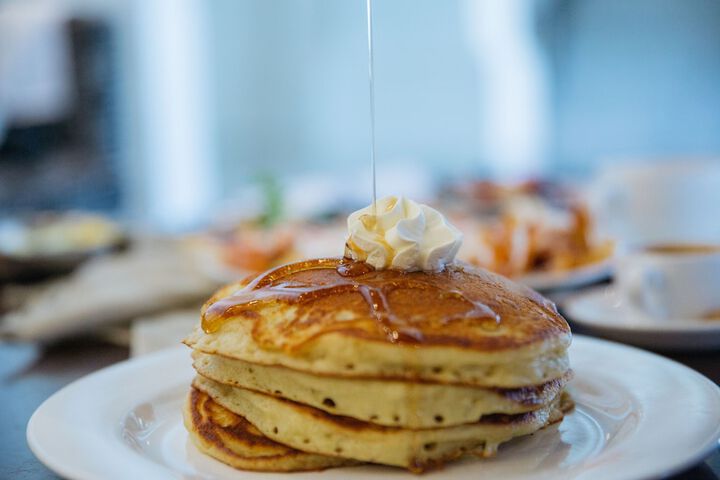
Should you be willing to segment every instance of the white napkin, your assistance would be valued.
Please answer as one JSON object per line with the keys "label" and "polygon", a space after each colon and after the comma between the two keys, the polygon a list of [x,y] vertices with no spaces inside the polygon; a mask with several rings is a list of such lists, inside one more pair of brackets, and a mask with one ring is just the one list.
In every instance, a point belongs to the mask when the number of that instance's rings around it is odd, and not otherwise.
{"label": "white napkin", "polygon": [[133,321],[130,331],[130,353],[131,357],[143,355],[167,348],[179,345],[183,339],[187,336],[200,321],[200,312],[198,307],[191,309],[177,310],[153,316],[140,318]]}
{"label": "white napkin", "polygon": [[35,293],[18,309],[6,315],[0,327],[2,334],[23,340],[48,340],[165,310],[192,305],[198,312],[201,305],[220,284],[208,276],[198,263],[195,254],[183,246],[182,242],[170,240],[143,241],[127,252],[91,260],[67,278],[53,282]]}

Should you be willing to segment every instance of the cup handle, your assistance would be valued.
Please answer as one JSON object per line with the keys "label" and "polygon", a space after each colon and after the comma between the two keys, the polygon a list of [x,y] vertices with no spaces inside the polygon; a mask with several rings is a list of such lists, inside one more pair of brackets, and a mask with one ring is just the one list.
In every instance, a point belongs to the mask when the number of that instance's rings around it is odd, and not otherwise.
{"label": "cup handle", "polygon": [[663,272],[657,269],[649,269],[643,272],[640,293],[640,303],[647,312],[657,317],[664,318],[668,318],[667,289],[667,282]]}
{"label": "cup handle", "polygon": [[622,287],[628,300],[631,305],[641,308],[643,308],[643,275],[641,271],[631,270],[624,278]]}

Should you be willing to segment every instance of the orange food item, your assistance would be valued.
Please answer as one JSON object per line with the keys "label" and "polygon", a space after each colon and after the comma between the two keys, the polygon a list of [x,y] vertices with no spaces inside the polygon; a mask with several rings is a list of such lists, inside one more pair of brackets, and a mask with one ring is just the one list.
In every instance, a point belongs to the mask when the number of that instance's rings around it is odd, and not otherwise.
{"label": "orange food item", "polygon": [[592,235],[592,217],[587,207],[578,203],[569,208],[570,221],[566,227],[561,227],[545,224],[542,219],[536,220],[518,217],[511,212],[504,212],[498,220],[483,227],[479,233],[480,241],[491,253],[484,258],[472,257],[470,262],[508,276],[516,276],[534,271],[558,271],[567,270],[602,261],[612,255],[614,248],[613,241],[596,242]]}

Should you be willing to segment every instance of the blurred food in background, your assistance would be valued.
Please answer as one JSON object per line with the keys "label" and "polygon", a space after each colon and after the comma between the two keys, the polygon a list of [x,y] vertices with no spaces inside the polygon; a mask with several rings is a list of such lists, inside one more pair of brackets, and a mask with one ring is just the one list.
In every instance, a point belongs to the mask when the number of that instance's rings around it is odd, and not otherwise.
{"label": "blurred food in background", "polygon": [[128,238],[120,225],[103,215],[81,212],[70,212],[64,213],[47,212],[18,217],[11,217],[0,221],[0,281],[40,279],[55,274],[68,273],[90,257],[121,249],[127,245]]}
{"label": "blurred food in background", "polygon": [[[222,210],[205,230],[187,236],[186,242],[200,260],[200,264],[207,274],[223,282],[232,282],[252,274],[261,272],[279,265],[310,257],[336,256],[343,241],[345,212],[339,205],[344,204],[344,199],[335,197],[333,192],[314,184],[312,191],[302,187],[302,182],[292,181],[287,189],[279,179],[261,174],[245,190],[246,198],[241,198]],[[310,203],[300,213],[294,212],[294,218],[290,218],[292,209],[303,202]]]}
{"label": "blurred food in background", "polygon": [[106,249],[119,243],[124,237],[119,226],[105,217],[86,213],[69,212],[65,214],[51,213],[35,215],[25,221],[9,220],[0,225],[0,252],[4,255],[19,258],[38,257],[81,253]]}
{"label": "blurred food in background", "polygon": [[449,194],[454,205],[463,205],[467,213],[459,215],[459,221],[465,234],[464,246],[459,254],[467,261],[510,277],[522,279],[525,275],[537,272],[562,272],[577,269],[605,261],[613,255],[614,241],[599,238],[594,226],[594,218],[588,206],[578,193],[569,186],[550,181],[531,180],[517,183],[501,183],[484,180],[463,184],[450,190]]}
{"label": "blurred food in background", "polygon": [[220,255],[224,263],[235,268],[252,272],[261,272],[279,264],[287,262],[293,250],[293,233],[287,229],[276,228],[272,231],[245,226],[241,226],[236,230],[217,237],[221,252]]}
{"label": "blurred food in background", "polygon": [[187,242],[202,261],[203,268],[214,278],[230,282],[254,273],[258,273],[282,264],[300,260],[304,258],[333,257],[341,255],[346,232],[345,219],[320,222],[311,219],[288,221],[273,226],[265,226],[250,222],[244,222],[230,230],[213,231],[189,236]]}
{"label": "blurred food in background", "polygon": [[294,237],[291,229],[285,226],[262,226],[247,221],[230,230],[216,231],[193,235],[187,240],[196,252],[204,266],[211,275],[229,282],[238,278],[263,271],[283,263],[289,262],[294,256]]}

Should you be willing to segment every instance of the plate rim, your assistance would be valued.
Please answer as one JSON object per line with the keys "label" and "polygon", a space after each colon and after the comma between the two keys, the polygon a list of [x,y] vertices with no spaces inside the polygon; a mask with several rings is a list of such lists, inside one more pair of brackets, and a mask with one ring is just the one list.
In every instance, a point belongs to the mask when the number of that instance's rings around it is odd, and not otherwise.
{"label": "plate rim", "polygon": [[528,272],[513,279],[513,280],[537,290],[546,291],[568,289],[582,287],[596,283],[606,278],[612,277],[616,261],[615,257],[612,255],[601,260],[567,270],[551,271],[534,271]]}
{"label": "plate rim", "polygon": [[[611,285],[603,285],[572,294],[559,302],[561,308],[572,321],[584,327],[625,332],[635,332],[665,334],[676,333],[696,334],[701,333],[715,333],[720,334],[720,319],[716,324],[710,323],[704,324],[692,321],[685,323],[681,323],[683,319],[670,320],[677,323],[637,324],[631,325],[598,323],[576,314],[579,303],[602,298],[609,292],[616,293],[616,288]],[[619,311],[626,313],[633,312],[625,307]]]}
{"label": "plate rim", "polygon": [[[26,436],[28,446],[39,461],[55,472],[67,478],[83,480],[95,480],[102,477],[87,469],[87,465],[81,465],[70,463],[54,454],[43,445],[43,439],[38,434],[43,425],[37,425],[44,412],[53,409],[55,403],[61,403],[64,397],[100,378],[111,375],[123,370],[136,368],[141,365],[159,363],[167,357],[173,358],[180,357],[180,352],[185,352],[189,363],[190,353],[185,346],[176,346],[154,353],[126,360],[92,373],[72,382],[49,397],[35,410],[27,425]],[[613,349],[629,350],[636,354],[647,356],[655,361],[668,363],[694,377],[695,381],[703,383],[714,393],[716,401],[720,404],[720,387],[704,375],[681,363],[650,351],[616,342],[582,335],[574,335],[573,343],[577,342]],[[717,448],[720,441],[720,421],[704,444],[686,454],[673,465],[652,465],[638,480],[647,478],[666,477],[682,471],[696,464],[705,458]],[[163,473],[165,477],[174,478],[173,471],[138,455],[136,460],[151,470]],[[160,392],[168,389],[170,380],[166,380],[164,387],[156,386],[156,391]],[[144,398],[136,398],[139,404]]]}
{"label": "plate rim", "polygon": [[[72,394],[73,390],[80,389],[86,384],[90,384],[100,378],[113,375],[120,371],[137,367],[138,365],[159,363],[167,357],[173,358],[180,356],[180,352],[186,351],[189,365],[190,354],[187,346],[178,345],[135,358],[130,358],[88,374],[73,381],[51,395],[38,406],[30,417],[26,427],[26,441],[33,455],[48,468],[64,478],[83,480],[105,480],[102,476],[98,476],[87,470],[87,466],[77,467],[70,467],[68,463],[47,451],[37,429],[42,427],[37,426],[39,419],[46,410],[52,409],[55,403],[61,403],[64,397]],[[154,463],[138,456],[137,461],[146,464],[150,470],[157,470]],[[143,399],[137,399],[139,403]]]}

